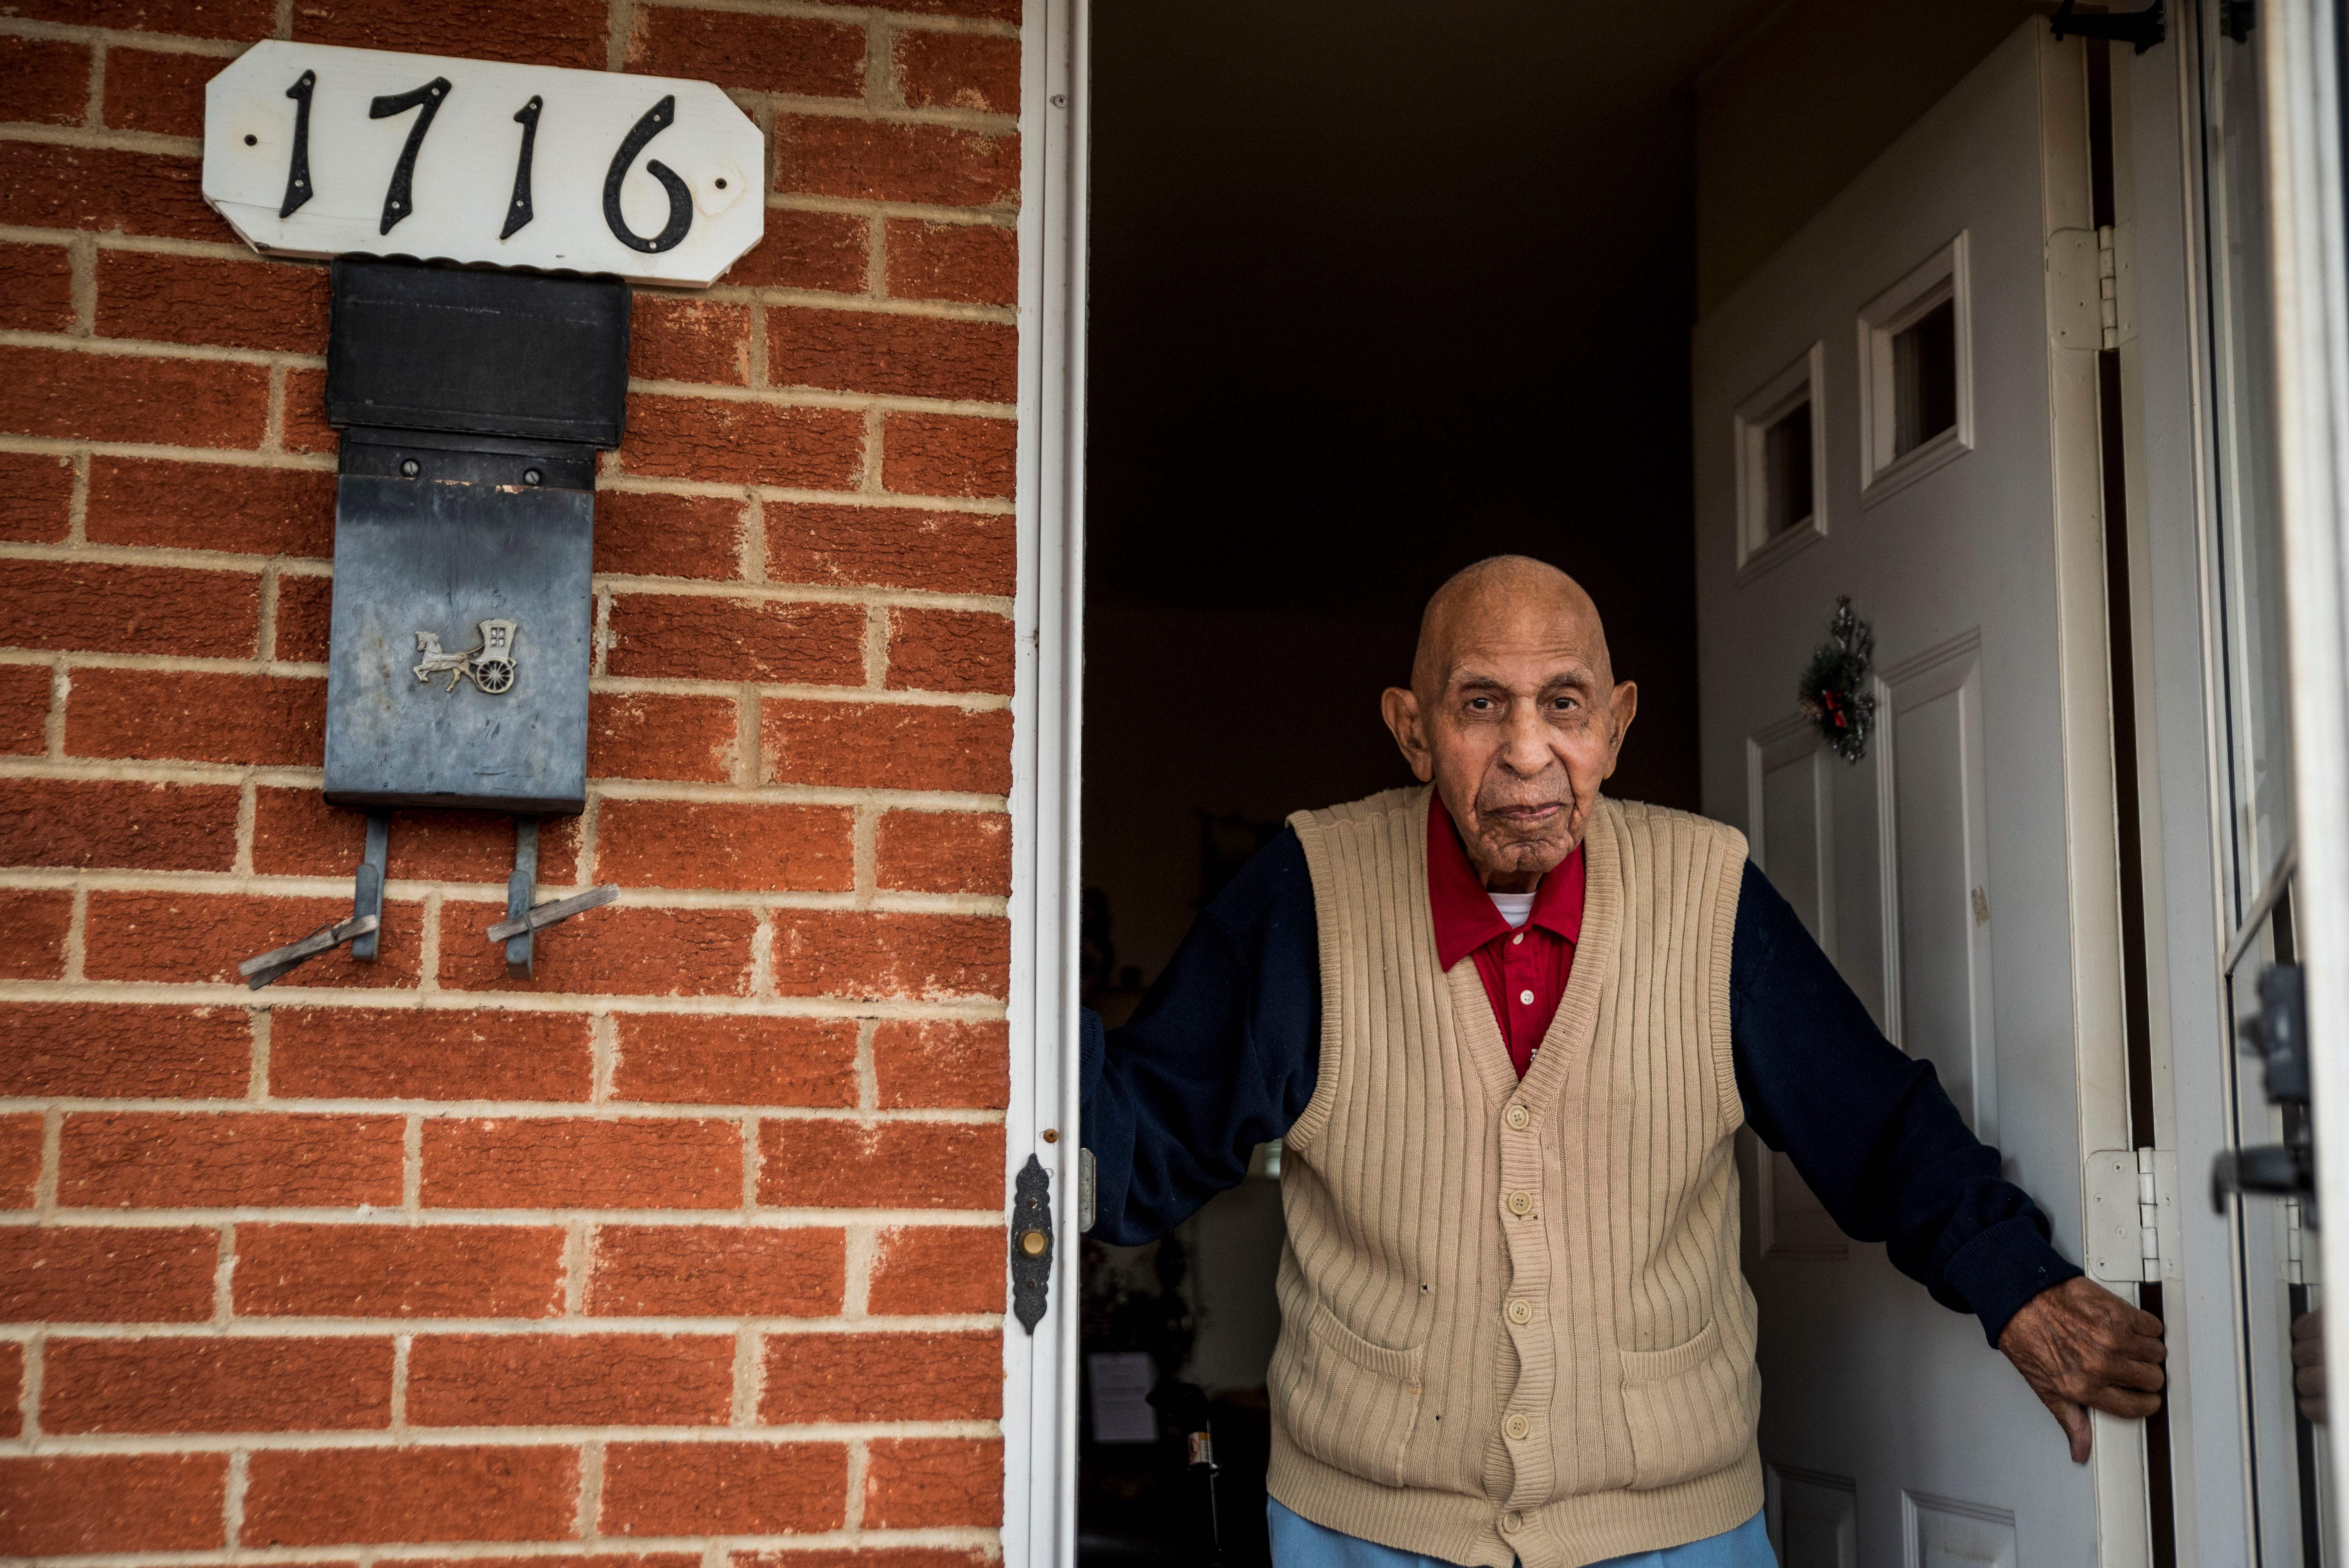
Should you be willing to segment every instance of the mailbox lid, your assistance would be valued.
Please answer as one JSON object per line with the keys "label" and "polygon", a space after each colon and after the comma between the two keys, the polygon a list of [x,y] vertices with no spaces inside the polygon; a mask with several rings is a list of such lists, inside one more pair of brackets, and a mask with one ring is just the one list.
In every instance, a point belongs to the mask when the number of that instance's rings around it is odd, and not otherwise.
{"label": "mailbox lid", "polygon": [[326,748],[325,797],[333,804],[371,807],[425,806],[495,810],[532,815],[579,813],[584,808],[592,635],[592,495],[584,490],[543,489],[347,473],[339,479]]}
{"label": "mailbox lid", "polygon": [[326,403],[330,423],[456,432],[618,447],[624,432],[631,293],[620,281],[455,270],[376,260],[341,259],[332,265]]}

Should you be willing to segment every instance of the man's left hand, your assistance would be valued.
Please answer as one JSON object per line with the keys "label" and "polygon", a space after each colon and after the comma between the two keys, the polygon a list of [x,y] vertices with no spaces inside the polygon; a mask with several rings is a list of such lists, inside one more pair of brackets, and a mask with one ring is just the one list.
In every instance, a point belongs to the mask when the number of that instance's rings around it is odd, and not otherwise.
{"label": "man's left hand", "polygon": [[2159,1391],[2164,1386],[2162,1322],[2082,1276],[2033,1296],[2007,1324],[1997,1344],[2065,1430],[2074,1462],[2085,1463],[2091,1449],[2090,1407],[2131,1420],[2147,1418],[2159,1408]]}

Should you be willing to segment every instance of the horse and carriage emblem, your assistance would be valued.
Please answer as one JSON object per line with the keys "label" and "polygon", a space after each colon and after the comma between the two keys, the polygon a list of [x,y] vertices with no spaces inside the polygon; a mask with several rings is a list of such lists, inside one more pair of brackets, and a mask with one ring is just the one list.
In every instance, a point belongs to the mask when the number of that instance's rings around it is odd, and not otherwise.
{"label": "horse and carriage emblem", "polygon": [[437,633],[419,631],[414,634],[420,661],[412,668],[418,682],[429,684],[445,673],[448,676],[447,690],[452,694],[460,679],[470,679],[481,693],[493,696],[508,692],[514,684],[516,670],[515,653],[518,622],[494,618],[479,623],[480,645],[460,654],[444,651]]}

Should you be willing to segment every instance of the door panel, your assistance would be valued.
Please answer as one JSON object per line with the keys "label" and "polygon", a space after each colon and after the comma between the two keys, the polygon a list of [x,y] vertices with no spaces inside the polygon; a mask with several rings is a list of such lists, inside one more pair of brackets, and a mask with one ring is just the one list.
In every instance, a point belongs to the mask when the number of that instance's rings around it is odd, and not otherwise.
{"label": "door panel", "polygon": [[[1698,326],[1695,342],[1702,697],[1707,810],[1748,827],[1755,855],[1891,1037],[1936,1067],[1961,1110],[2049,1213],[2059,1249],[2079,1255],[2083,1157],[2127,1128],[2096,436],[2095,242],[2088,211],[2085,50],[2036,23],[2022,28]],[[2141,1429],[2100,1421],[2095,1464],[2073,1467],[2060,1430],[1971,1320],[1938,1307],[1873,1244],[1824,1245],[1790,1191],[1793,1171],[1776,1158],[1754,1161],[1755,1237],[1747,1267],[1761,1307],[1762,1431],[1787,1561],[1835,1562],[1834,1509],[1847,1506],[1856,1562],[2013,1563],[2021,1541],[2037,1563],[2139,1563],[2146,1552]],[[1814,343],[1830,346],[1821,358],[1823,537],[1738,576],[1736,412]],[[1877,736],[1857,765],[1806,742],[1792,693],[1841,595],[1874,627]],[[1873,450],[1863,427],[1914,432],[1917,461]],[[1848,1505],[1791,1486],[1796,1477],[1839,1478]]]}

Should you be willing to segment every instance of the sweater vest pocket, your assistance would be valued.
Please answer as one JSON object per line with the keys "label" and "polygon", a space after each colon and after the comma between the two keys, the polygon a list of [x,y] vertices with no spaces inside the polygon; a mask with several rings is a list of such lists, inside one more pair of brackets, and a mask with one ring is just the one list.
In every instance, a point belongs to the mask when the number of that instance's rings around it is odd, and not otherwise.
{"label": "sweater vest pocket", "polygon": [[1633,1491],[1667,1487],[1719,1471],[1737,1461],[1754,1440],[1759,1406],[1759,1376],[1750,1358],[1738,1357],[1723,1343],[1717,1317],[1684,1344],[1656,1351],[1621,1351],[1624,1408],[1634,1452]]}
{"label": "sweater vest pocket", "polygon": [[1399,1349],[1376,1345],[1350,1330],[1326,1305],[1317,1305],[1304,1335],[1282,1334],[1270,1378],[1290,1438],[1306,1452],[1343,1471],[1389,1486],[1400,1485],[1402,1460],[1418,1420],[1426,1345]]}

